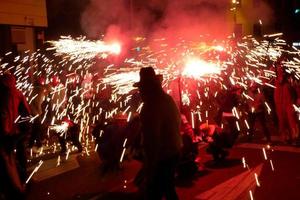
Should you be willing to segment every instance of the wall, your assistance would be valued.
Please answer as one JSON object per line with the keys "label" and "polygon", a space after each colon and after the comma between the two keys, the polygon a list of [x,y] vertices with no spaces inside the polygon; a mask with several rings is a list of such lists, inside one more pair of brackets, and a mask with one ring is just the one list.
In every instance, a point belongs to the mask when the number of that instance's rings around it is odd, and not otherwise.
{"label": "wall", "polygon": [[0,24],[20,25],[25,26],[30,26],[47,27],[47,20],[46,1],[44,0],[0,0]]}
{"label": "wall", "polygon": [[2,56],[7,52],[12,51],[15,47],[18,52],[20,52],[28,50],[35,51],[36,49],[37,42],[42,43],[42,39],[37,37],[37,34],[43,34],[43,29],[47,27],[48,25],[47,19],[46,0],[0,0],[0,45],[0,56]]}

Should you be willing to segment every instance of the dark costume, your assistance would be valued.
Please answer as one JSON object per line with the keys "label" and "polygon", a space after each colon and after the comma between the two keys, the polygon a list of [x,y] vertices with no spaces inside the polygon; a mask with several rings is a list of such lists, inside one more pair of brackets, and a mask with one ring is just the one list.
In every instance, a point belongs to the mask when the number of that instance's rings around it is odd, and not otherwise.
{"label": "dark costume", "polygon": [[29,140],[29,146],[30,148],[34,146],[35,143],[37,145],[37,147],[41,147],[43,138],[45,137],[47,128],[41,123],[42,119],[43,112],[42,105],[46,97],[48,92],[46,87],[41,83],[43,82],[38,80],[34,83],[33,88],[33,90],[30,99],[30,104],[31,114],[35,117],[36,117],[33,123],[32,128],[31,138]]}
{"label": "dark costume", "polygon": [[[13,76],[9,74],[3,74],[0,79],[0,93],[1,97],[0,106],[0,151],[0,192],[4,193],[5,198],[10,199],[18,199],[22,198],[22,194],[24,191],[24,178],[25,180],[24,174],[19,174],[25,170],[26,170],[26,161],[24,149],[24,144],[20,143],[21,140],[22,142],[24,127],[16,120],[29,115],[29,107],[23,94],[16,88],[16,84],[15,80]],[[17,155],[14,154],[14,148],[17,148]],[[20,167],[21,171],[17,169]]]}
{"label": "dark costume", "polygon": [[110,169],[111,171],[116,170],[120,168],[120,160],[123,148],[124,138],[126,119],[122,119],[117,117],[113,120],[105,125],[99,124],[95,127],[92,134],[96,139],[96,143],[98,146],[97,151],[102,163],[101,165],[102,171],[102,173],[107,173]]}
{"label": "dark costume", "polygon": [[294,104],[296,103],[296,99],[293,94],[292,88],[287,78],[286,72],[284,71],[284,67],[279,64],[281,63],[279,63],[276,68],[277,72],[277,77],[275,83],[276,88],[275,88],[274,92],[274,96],[276,111],[278,119],[279,127],[279,131],[283,139],[289,142],[293,140],[297,139],[299,132],[297,123],[296,118],[296,114],[293,105]]}
{"label": "dark costume", "polygon": [[271,142],[271,136],[269,131],[267,127],[266,115],[264,106],[265,107],[264,103],[266,102],[263,93],[259,92],[258,88],[256,86],[252,86],[248,94],[252,99],[248,100],[248,110],[249,130],[249,140],[251,141],[254,134],[255,128],[255,123],[256,121],[260,123],[262,127],[263,131],[264,134],[267,140],[267,142]]}
{"label": "dark costume", "polygon": [[231,146],[233,146],[237,138],[238,138],[239,132],[236,125],[237,119],[233,114],[233,108],[238,106],[239,102],[238,96],[237,94],[240,90],[240,88],[231,86],[232,87],[227,90],[229,91],[222,91],[217,97],[217,101],[219,105],[219,109],[216,117],[215,120],[218,126],[223,127],[225,131],[228,135],[228,139],[227,139]]}
{"label": "dark costume", "polygon": [[145,68],[142,68],[140,72],[140,82],[135,85],[139,87],[142,100],[144,103],[140,116],[141,118],[143,146],[145,155],[144,159],[145,181],[145,192],[144,199],[159,200],[164,196],[165,196],[167,200],[173,199],[178,199],[175,188],[174,180],[176,167],[179,157],[182,144],[180,133],[180,117],[178,109],[173,99],[163,91],[159,78],[156,76],[153,68],[149,67]]}
{"label": "dark costume", "polygon": [[206,124],[201,124],[199,128],[203,139],[203,141],[205,141],[209,144],[206,150],[208,154],[212,154],[214,161],[221,161],[227,157],[229,153],[224,149],[231,148],[232,144],[230,132],[226,132],[220,127],[216,125],[210,124],[208,124],[204,123]]}

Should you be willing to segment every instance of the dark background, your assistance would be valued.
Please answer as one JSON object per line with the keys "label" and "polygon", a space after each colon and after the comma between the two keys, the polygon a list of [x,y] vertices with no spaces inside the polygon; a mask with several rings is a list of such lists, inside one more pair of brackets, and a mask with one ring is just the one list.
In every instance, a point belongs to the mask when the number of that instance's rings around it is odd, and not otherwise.
{"label": "dark background", "polygon": [[[47,0],[48,27],[46,30],[46,39],[55,39],[62,35],[69,35],[76,36],[85,34],[81,27],[80,23],[81,13],[85,10],[86,6],[90,3],[90,0]],[[255,1],[263,1],[267,2],[274,11],[274,30],[276,31],[285,33],[286,39],[290,41],[300,41],[300,13],[295,13],[296,8],[300,9],[300,0],[252,0]],[[162,19],[164,15],[168,0],[161,1],[160,7],[153,6],[152,0],[132,0],[133,8],[134,10],[138,10],[145,9],[153,16],[154,21],[148,23],[153,23]],[[130,8],[130,0],[124,0],[120,3],[123,3],[125,8]],[[203,1],[200,3],[199,10],[203,9],[203,7],[207,7],[208,1]]]}

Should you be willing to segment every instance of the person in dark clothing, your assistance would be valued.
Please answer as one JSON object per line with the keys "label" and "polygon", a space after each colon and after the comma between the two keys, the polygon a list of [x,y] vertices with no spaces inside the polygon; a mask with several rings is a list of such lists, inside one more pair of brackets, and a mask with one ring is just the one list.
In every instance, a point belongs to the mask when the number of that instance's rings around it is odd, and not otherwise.
{"label": "person in dark clothing", "polygon": [[128,140],[127,141],[126,147],[129,148],[129,153],[133,159],[137,160],[138,161],[142,161],[143,159],[142,147],[141,132],[141,124],[139,115],[135,114],[132,118],[127,124],[125,128],[125,135]]}
{"label": "person in dark clothing", "polygon": [[105,125],[99,124],[95,127],[92,134],[96,139],[96,143],[98,146],[97,151],[102,163],[101,162],[101,167],[102,173],[105,173],[110,171],[114,171],[120,169],[120,157],[121,157],[124,139],[124,132],[126,124],[126,118],[124,118],[120,115],[118,116],[117,116]]}
{"label": "person in dark clothing", "polygon": [[160,78],[155,73],[154,69],[150,66],[145,68],[141,68],[140,73],[140,81],[133,85],[139,88],[141,98],[144,103],[140,115],[144,154],[143,168],[145,173],[145,185],[143,193],[144,199],[159,200],[164,197],[168,200],[177,200],[178,198],[175,188],[175,174],[176,166],[178,162],[182,145],[182,142],[180,134],[180,115],[177,106],[171,96],[170,96],[163,91]]}
{"label": "person in dark clothing", "polygon": [[[20,144],[23,137],[24,126],[20,126],[19,120],[24,117],[28,117],[30,112],[29,107],[24,96],[16,87],[16,82],[14,77],[10,74],[5,74],[0,77],[0,94],[2,98],[0,102],[0,147],[0,193],[3,193],[4,199],[23,199],[25,190],[24,176],[20,177],[20,173],[18,164],[22,164],[23,169],[25,164],[24,159],[26,163],[26,158],[24,158],[24,150],[22,153],[20,146],[25,147]],[[19,152],[15,155],[14,151],[15,147]],[[17,162],[22,160],[22,163]]]}
{"label": "person in dark clothing", "polygon": [[29,140],[29,148],[32,148],[35,144],[38,148],[42,147],[42,141],[44,138],[46,134],[44,125],[41,123],[42,119],[43,112],[42,105],[48,93],[48,91],[45,85],[44,84],[44,78],[40,78],[36,80],[35,81],[33,85],[33,90],[30,97],[30,103],[31,113],[35,119],[33,122],[32,127],[31,136]]}
{"label": "person in dark clothing", "polygon": [[197,162],[195,161],[201,158],[198,155],[198,143],[197,138],[192,127],[188,122],[185,116],[186,115],[181,114],[181,134],[183,145],[181,150],[181,154],[179,163],[177,167],[177,178],[180,179],[184,179],[189,178],[194,175],[198,171],[199,167]]}
{"label": "person in dark clothing", "polygon": [[207,150],[206,148],[207,153],[212,154],[213,158],[215,162],[223,161],[229,154],[229,153],[226,149],[231,148],[232,146],[230,132],[229,133],[223,130],[222,128],[215,124],[211,124],[203,123],[205,124],[201,124],[199,128],[202,136],[203,141],[207,142],[208,144]]}
{"label": "person in dark clothing", "polygon": [[219,106],[219,109],[217,115],[215,119],[216,124],[221,127],[224,127],[224,131],[225,129],[228,134],[228,139],[232,140],[229,142],[233,145],[236,139],[238,138],[239,132],[236,125],[237,119],[235,115],[233,113],[233,109],[237,107],[239,105],[239,101],[238,96],[239,96],[241,92],[241,88],[237,86],[230,86],[225,92],[225,90],[220,93],[217,97],[217,102]]}
{"label": "person in dark clothing", "polygon": [[296,143],[299,135],[298,125],[295,110],[293,106],[296,102],[295,93],[289,81],[287,72],[285,71],[285,67],[283,63],[285,57],[279,59],[278,63],[276,65],[276,75],[277,75],[275,83],[274,96],[275,106],[278,120],[279,128],[279,132],[282,138],[282,141],[291,144]]}
{"label": "person in dark clothing", "polygon": [[249,136],[248,140],[251,141],[254,135],[255,129],[255,123],[256,121],[260,123],[262,127],[263,131],[264,134],[268,143],[271,143],[271,136],[269,131],[267,127],[266,115],[264,106],[265,107],[264,103],[266,102],[263,94],[256,85],[252,85],[248,93],[248,94],[251,98],[248,99],[248,112],[249,132]]}

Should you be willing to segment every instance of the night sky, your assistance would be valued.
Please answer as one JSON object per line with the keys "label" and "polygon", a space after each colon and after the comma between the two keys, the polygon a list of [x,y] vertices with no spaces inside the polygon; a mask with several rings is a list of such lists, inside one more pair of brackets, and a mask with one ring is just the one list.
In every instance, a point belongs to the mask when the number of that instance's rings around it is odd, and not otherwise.
{"label": "night sky", "polygon": [[82,10],[84,9],[89,2],[89,0],[47,0],[47,7],[48,23],[48,27],[46,31],[46,35],[48,39],[56,38],[60,36],[61,35],[80,35],[83,33],[81,29],[80,20]]}
{"label": "night sky", "polygon": [[[85,30],[83,30],[81,20],[82,14],[87,7],[93,0],[47,0],[48,27],[46,31],[46,35],[47,39],[56,39],[61,35],[70,35],[74,36],[85,35]],[[288,39],[295,40],[300,38],[300,13],[295,13],[295,9],[300,8],[300,1],[294,0],[287,1],[277,0],[265,0],[273,10],[274,26],[276,30],[287,34]],[[142,22],[145,27],[149,27],[150,30],[153,24],[158,22],[164,18],[167,6],[174,1],[162,0],[132,0],[134,8],[134,12],[146,12],[151,18],[151,20],[146,20]],[[214,1],[199,0],[199,6],[191,8],[189,12],[201,12],[204,10],[217,10],[216,2],[225,2],[225,0]],[[123,8],[128,12],[130,6],[130,0],[114,0],[123,5]],[[114,20],[108,17],[107,20],[109,25],[109,20]],[[93,24],[97,24],[96,20]],[[102,2],[100,1],[94,1],[95,2]]]}
{"label": "night sky", "polygon": [[[69,35],[76,36],[84,34],[84,29],[83,31],[80,23],[81,17],[83,12],[89,4],[91,0],[47,0],[48,27],[46,32],[47,38],[56,38],[62,35]],[[148,10],[154,17],[156,21],[163,17],[164,9],[166,5],[166,0],[160,0],[159,6],[153,6],[154,3],[153,0],[133,0],[134,9],[137,11],[144,9]],[[130,4],[130,0],[121,0],[121,2],[125,8],[129,10]]]}
{"label": "night sky", "polygon": [[[47,0],[48,27],[46,32],[47,39],[53,39],[57,38],[61,35],[69,35],[76,36],[86,34],[82,27],[81,22],[82,15],[83,13],[91,2],[101,5],[100,3],[106,1],[98,0],[100,1],[86,0]],[[122,6],[125,11],[128,15],[130,8],[130,1],[132,1],[134,12],[140,14],[136,20],[141,20],[143,25],[151,30],[153,24],[159,23],[164,17],[167,8],[170,4],[174,4],[175,1],[163,0],[114,0],[114,2],[118,2],[118,6]],[[211,2],[207,0],[200,0],[197,7],[189,6],[189,3],[186,3],[184,10],[192,15],[200,12],[204,10],[218,10],[216,4],[220,5],[220,1],[223,6],[225,0],[220,0],[218,1],[214,0]],[[112,18],[107,17],[107,21],[115,22]],[[92,24],[96,24],[99,22],[96,21]],[[140,13],[147,13],[144,15]],[[117,16],[121,19],[123,17]],[[111,7],[114,7],[113,3]],[[111,12],[115,12],[113,9]],[[140,19],[142,18],[148,18],[146,19]]]}

